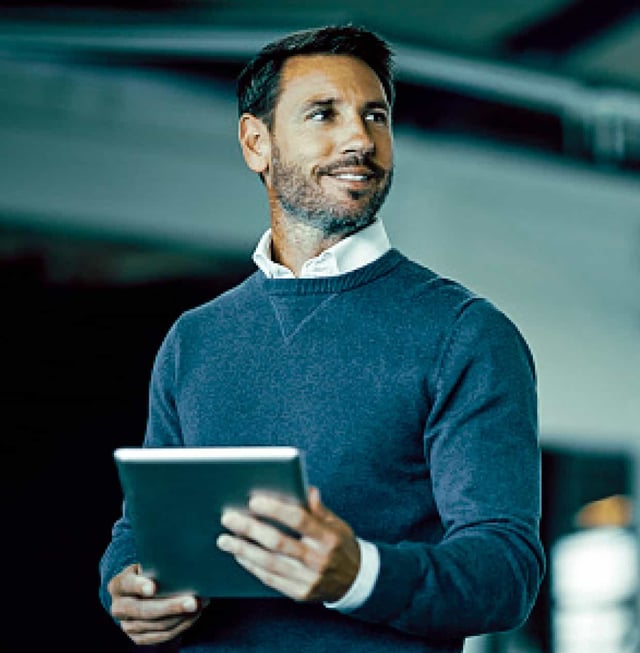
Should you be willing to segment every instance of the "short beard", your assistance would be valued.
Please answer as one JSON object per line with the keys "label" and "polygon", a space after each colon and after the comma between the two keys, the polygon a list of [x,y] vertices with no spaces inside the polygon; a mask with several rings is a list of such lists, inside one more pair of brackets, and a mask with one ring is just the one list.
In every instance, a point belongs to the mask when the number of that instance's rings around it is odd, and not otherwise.
{"label": "short beard", "polygon": [[[303,224],[311,226],[320,231],[324,237],[350,235],[373,223],[380,208],[384,202],[390,189],[393,176],[393,168],[388,171],[385,183],[373,192],[365,206],[354,209],[343,206],[331,198],[319,187],[313,184],[296,164],[289,164],[281,160],[279,149],[275,145],[273,149],[271,179],[273,189],[281,206],[291,218]],[[349,192],[354,200],[362,194],[357,191]],[[364,164],[372,167],[371,163]]]}

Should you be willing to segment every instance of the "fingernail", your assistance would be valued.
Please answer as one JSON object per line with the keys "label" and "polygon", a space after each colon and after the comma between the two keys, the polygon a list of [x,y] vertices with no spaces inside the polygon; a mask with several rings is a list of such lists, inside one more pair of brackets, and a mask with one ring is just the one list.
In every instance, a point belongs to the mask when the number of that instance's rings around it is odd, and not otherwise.
{"label": "fingernail", "polygon": [[252,497],[249,503],[249,507],[256,512],[261,512],[270,510],[273,506],[274,499],[267,497],[263,495],[258,495],[253,497]]}
{"label": "fingernail", "polygon": [[221,522],[225,527],[231,527],[238,522],[239,515],[236,511],[228,510],[222,513]]}
{"label": "fingernail", "polygon": [[149,596],[153,595],[154,589],[154,585],[150,582],[145,582],[141,588],[143,595],[148,596]]}
{"label": "fingernail", "polygon": [[224,551],[230,551],[230,544],[231,538],[226,535],[220,535],[217,539],[216,543],[219,548]]}
{"label": "fingernail", "polygon": [[189,612],[195,611],[197,608],[197,604],[196,600],[192,597],[188,597],[190,598],[185,599],[182,604],[183,609]]}

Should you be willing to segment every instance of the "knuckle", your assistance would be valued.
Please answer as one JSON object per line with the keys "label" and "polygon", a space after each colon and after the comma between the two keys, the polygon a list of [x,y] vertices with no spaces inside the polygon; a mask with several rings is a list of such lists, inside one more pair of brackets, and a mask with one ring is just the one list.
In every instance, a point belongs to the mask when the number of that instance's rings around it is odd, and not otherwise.
{"label": "knuckle", "polygon": [[279,558],[271,557],[266,557],[262,563],[265,575],[268,575],[271,580],[274,574],[281,570],[281,562]]}
{"label": "knuckle", "polygon": [[320,582],[320,576],[315,576],[309,583],[299,589],[298,594],[297,600],[305,602],[313,601],[316,595],[317,590]]}
{"label": "knuckle", "polygon": [[306,547],[302,546],[298,541],[287,538],[285,548],[283,549],[283,553],[288,556],[304,562],[304,559],[307,553]]}
{"label": "knuckle", "polygon": [[267,547],[273,550],[282,550],[285,545],[285,539],[282,533],[274,529],[267,532],[267,533],[264,539],[264,542]]}
{"label": "knuckle", "polygon": [[323,565],[323,556],[319,556],[317,551],[310,549],[306,549],[302,557],[302,561],[305,566],[311,569],[320,569]]}
{"label": "knuckle", "polygon": [[123,611],[117,608],[112,606],[111,611],[111,616],[119,621],[122,621],[126,616]]}
{"label": "knuckle", "polygon": [[123,621],[119,624],[123,632],[130,636],[134,633],[134,630],[131,623],[127,621]]}
{"label": "knuckle", "polygon": [[331,567],[331,561],[329,557],[323,556],[317,556],[314,560],[311,566],[314,571],[317,575],[315,581],[316,585],[319,581],[319,580]]}
{"label": "knuckle", "polygon": [[113,601],[111,608],[111,613],[113,617],[119,620],[123,620],[129,618],[133,616],[131,608],[126,601],[123,600]]}
{"label": "knuckle", "polygon": [[334,532],[330,532],[325,535],[324,542],[326,546],[329,551],[334,551],[339,547],[341,542],[341,538]]}
{"label": "knuckle", "polygon": [[308,601],[310,597],[310,593],[308,588],[304,587],[304,588],[300,587],[293,590],[293,596],[294,600],[301,602]]}
{"label": "knuckle", "polygon": [[231,541],[229,551],[234,555],[242,555],[245,551],[245,546],[244,541],[238,538],[233,538]]}
{"label": "knuckle", "polygon": [[297,507],[292,509],[291,518],[291,525],[295,530],[300,531],[304,530],[308,523],[308,518],[307,513],[303,510]]}
{"label": "knuckle", "polygon": [[246,525],[245,529],[239,530],[240,533],[249,538],[254,540],[258,538],[260,532],[259,525],[255,523],[251,522]]}
{"label": "knuckle", "polygon": [[129,619],[140,620],[155,619],[158,615],[158,611],[155,606],[155,602],[134,599],[126,601],[122,608],[123,615]]}
{"label": "knuckle", "polygon": [[121,611],[120,604],[119,602],[115,601],[113,601],[110,607],[110,613],[113,617],[118,619],[122,617],[123,616]]}

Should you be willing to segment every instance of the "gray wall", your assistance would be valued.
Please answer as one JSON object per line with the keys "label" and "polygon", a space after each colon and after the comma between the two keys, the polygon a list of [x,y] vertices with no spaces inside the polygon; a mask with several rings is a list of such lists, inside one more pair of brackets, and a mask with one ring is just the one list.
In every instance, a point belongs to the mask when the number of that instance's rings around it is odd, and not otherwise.
{"label": "gray wall", "polygon": [[[640,188],[638,180],[546,158],[414,132],[399,126],[396,132],[396,182],[382,213],[394,244],[415,259],[489,297],[516,321],[531,345],[539,368],[542,441],[563,444],[636,443],[640,429]],[[268,221],[261,183],[245,169],[235,138],[235,105],[229,89],[157,74],[84,68],[59,62],[33,63],[0,60],[0,148],[4,166],[0,181],[0,220],[39,227],[72,229],[117,237],[123,236],[245,252],[247,256]]]}

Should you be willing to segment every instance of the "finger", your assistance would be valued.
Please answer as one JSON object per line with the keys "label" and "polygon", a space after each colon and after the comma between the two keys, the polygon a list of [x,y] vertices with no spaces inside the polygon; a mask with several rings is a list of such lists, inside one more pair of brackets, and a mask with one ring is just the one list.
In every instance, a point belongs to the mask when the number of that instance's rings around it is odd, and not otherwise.
{"label": "finger", "polygon": [[267,550],[276,551],[296,558],[301,555],[301,546],[298,539],[287,536],[275,527],[254,518],[247,514],[231,510],[223,512],[221,523],[235,534],[251,540],[259,544]]}
{"label": "finger", "polygon": [[280,523],[297,532],[301,535],[301,542],[306,545],[305,555],[316,553],[333,549],[340,540],[341,535],[352,534],[349,526],[321,503],[318,489],[311,488],[309,497],[311,504],[309,509],[315,511],[314,513],[308,512],[304,507],[294,504],[282,502],[268,495],[257,494],[249,501],[249,507],[258,515]]}
{"label": "finger", "polygon": [[112,615],[117,619],[122,621],[131,620],[155,620],[175,616],[195,613],[198,609],[198,603],[195,597],[187,595],[160,599],[140,599],[133,597],[123,596],[113,600],[111,608]]}
{"label": "finger", "polygon": [[185,616],[177,616],[151,620],[126,620],[121,622],[122,630],[129,635],[133,635],[158,632],[169,632],[184,622]]}
{"label": "finger", "polygon": [[209,599],[203,599],[198,602],[196,611],[192,614],[178,614],[174,616],[164,616],[152,619],[136,618],[125,619],[120,622],[121,627],[129,636],[158,633],[175,633],[176,629],[182,629],[184,624],[188,625],[194,623],[201,615],[204,609],[209,603]]}
{"label": "finger", "polygon": [[249,500],[249,507],[254,514],[272,520],[285,526],[301,534],[314,538],[320,538],[323,532],[323,526],[317,518],[309,513],[304,507],[297,504],[285,502],[271,496],[264,494],[256,494]]}
{"label": "finger", "polygon": [[155,595],[156,587],[154,581],[141,573],[139,564],[132,564],[114,577],[109,584],[109,590],[113,596],[120,595],[128,595],[146,597]]}
{"label": "finger", "polygon": [[298,559],[278,553],[274,553],[248,541],[228,535],[221,535],[218,539],[219,548],[249,563],[254,566],[272,574],[306,583],[311,583],[315,581],[318,574]]}
{"label": "finger", "polygon": [[337,517],[332,512],[325,507],[321,500],[320,490],[317,487],[311,486],[308,491],[308,504],[311,513],[317,517],[325,521],[329,521],[334,519]]}
{"label": "finger", "polygon": [[236,557],[237,562],[266,585],[297,601],[309,600],[311,597],[310,589],[315,583],[311,584],[296,578],[282,576],[256,564],[251,560],[241,557]]}
{"label": "finger", "polygon": [[[166,642],[175,638],[183,632],[190,628],[199,618],[200,614],[183,619],[172,627],[168,627],[164,629],[160,627],[153,628],[139,632],[132,630],[127,630],[123,625],[123,631],[138,645],[148,645],[159,644]],[[157,622],[151,622],[152,625]]]}

